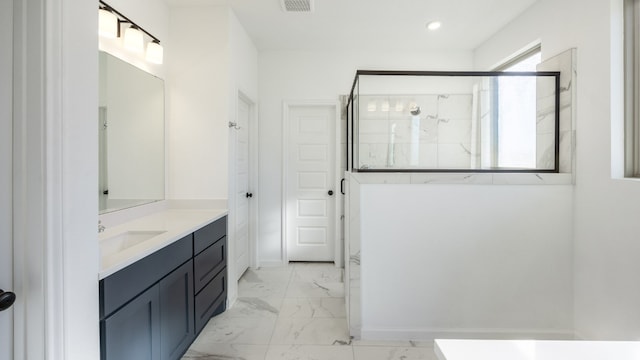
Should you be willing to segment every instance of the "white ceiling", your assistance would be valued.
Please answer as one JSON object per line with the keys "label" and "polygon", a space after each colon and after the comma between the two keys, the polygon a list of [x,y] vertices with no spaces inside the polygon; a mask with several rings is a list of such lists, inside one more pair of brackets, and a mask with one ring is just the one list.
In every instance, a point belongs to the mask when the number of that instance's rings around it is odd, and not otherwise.
{"label": "white ceiling", "polygon": [[[201,4],[231,6],[242,24],[260,50],[284,50],[343,49],[396,51],[411,50],[473,50],[538,0],[315,0],[315,11],[311,13],[286,13],[282,11],[279,0],[166,0],[170,6]],[[440,30],[432,32],[426,30],[425,23],[438,19],[443,24]]]}

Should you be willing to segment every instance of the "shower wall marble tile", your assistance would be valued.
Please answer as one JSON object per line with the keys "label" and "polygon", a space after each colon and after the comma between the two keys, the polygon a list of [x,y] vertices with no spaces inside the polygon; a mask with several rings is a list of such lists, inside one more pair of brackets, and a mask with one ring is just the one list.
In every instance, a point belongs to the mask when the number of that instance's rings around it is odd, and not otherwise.
{"label": "shower wall marble tile", "polygon": [[[577,71],[576,62],[576,49],[569,49],[539,64],[537,68],[538,71],[560,71],[560,134],[559,173],[573,173],[575,162],[575,108]],[[551,111],[554,107],[554,101],[553,94],[555,90],[550,90],[548,86],[538,86],[538,92],[537,135],[553,134],[553,125],[555,120]],[[550,149],[546,148],[549,144],[548,138],[543,144],[538,143],[538,165],[548,165]]]}
{"label": "shower wall marble tile", "polygon": [[[430,168],[468,168],[471,162],[472,154],[470,147],[472,127],[471,120],[473,98],[472,94],[435,94],[431,95],[381,96],[361,96],[360,107],[359,129],[358,133],[360,168],[409,168],[413,167]],[[410,110],[420,108],[420,115],[413,115]]]}
{"label": "shower wall marble tile", "polygon": [[[347,320],[350,335],[358,339],[361,335],[361,326],[362,328],[361,315],[362,311],[361,304],[361,268],[360,264],[361,258],[360,202],[360,183],[356,177],[351,173],[347,173],[349,187],[348,191],[349,197],[347,235],[345,239],[346,253],[348,257],[345,268],[345,299],[347,307]],[[370,174],[373,175],[385,175],[383,174]]]}

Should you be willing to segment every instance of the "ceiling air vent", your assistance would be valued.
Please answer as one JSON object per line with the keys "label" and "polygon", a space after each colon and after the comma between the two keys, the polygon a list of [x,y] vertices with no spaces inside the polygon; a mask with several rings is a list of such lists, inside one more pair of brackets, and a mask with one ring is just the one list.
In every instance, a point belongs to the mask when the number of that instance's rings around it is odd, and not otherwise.
{"label": "ceiling air vent", "polygon": [[305,12],[313,12],[314,8],[313,0],[280,0],[282,8],[286,12],[298,12],[296,13]]}

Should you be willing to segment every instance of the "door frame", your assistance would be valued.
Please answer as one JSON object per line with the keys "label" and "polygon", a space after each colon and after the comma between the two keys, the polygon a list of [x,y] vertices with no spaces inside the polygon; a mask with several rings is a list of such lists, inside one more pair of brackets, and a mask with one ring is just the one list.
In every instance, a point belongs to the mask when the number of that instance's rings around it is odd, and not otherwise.
{"label": "door frame", "polygon": [[[1,191],[8,191],[7,198],[3,198],[2,209],[0,213],[1,232],[0,237],[0,288],[6,291],[14,291],[13,266],[13,172],[13,84],[12,74],[13,70],[13,1],[0,2],[0,48],[8,52],[8,56],[0,57],[0,79],[4,79],[0,85],[0,172],[0,181]],[[14,338],[13,333],[15,307],[0,313],[0,341],[0,348],[4,356],[13,359]],[[9,332],[5,337],[5,331]]]}
{"label": "door frame", "polygon": [[[254,196],[248,204],[249,212],[249,267],[254,269],[258,267],[259,262],[258,257],[257,231],[259,222],[259,217],[258,206],[260,197],[258,192],[259,176],[259,123],[257,114],[258,107],[255,101],[242,90],[238,90],[235,99],[235,107],[230,118],[237,123],[239,101],[243,101],[249,105],[249,150],[249,187],[254,194]],[[229,241],[234,243],[233,250],[234,254],[229,254],[229,259],[235,260],[235,242],[236,238],[235,229],[235,214],[237,207],[235,199],[236,191],[236,155],[237,150],[236,145],[237,141],[236,136],[230,137],[229,146],[229,200],[228,204],[229,208]],[[229,287],[229,305],[233,304],[237,297],[237,284]],[[231,126],[228,131],[235,131]],[[233,276],[235,278],[235,267]]]}
{"label": "door frame", "polygon": [[97,147],[95,143],[97,132],[97,35],[95,31],[97,20],[96,4],[79,0],[45,0],[39,1],[11,0],[13,4],[13,116],[13,199],[14,290],[18,296],[14,309],[14,358],[19,359],[56,359],[74,360],[99,358],[98,295],[98,267],[99,261],[97,235]]}
{"label": "door frame", "polygon": [[[63,358],[64,298],[60,284],[63,278],[63,266],[61,258],[62,240],[54,230],[60,226],[60,203],[55,204],[60,195],[57,188],[48,188],[50,182],[58,180],[55,171],[59,169],[61,143],[58,111],[61,100],[60,95],[53,92],[57,85],[61,85],[61,75],[53,74],[47,82],[44,78],[59,66],[60,58],[52,56],[57,42],[61,40],[61,32],[55,21],[45,25],[40,19],[47,18],[49,8],[42,2],[34,2],[28,5],[26,0],[14,0],[13,5],[13,160],[13,228],[14,292],[18,295],[14,307],[14,358],[20,359],[53,358]],[[52,46],[47,48],[49,41],[43,37],[50,29]],[[57,10],[60,3],[53,0],[48,6]]]}
{"label": "door frame", "polygon": [[338,201],[340,194],[339,190],[340,182],[340,127],[341,123],[340,110],[340,104],[339,100],[320,100],[287,100],[283,101],[282,154],[282,185],[281,190],[282,196],[281,200],[282,204],[281,215],[281,251],[283,264],[288,264],[289,260],[288,254],[287,217],[287,198],[289,162],[290,136],[289,125],[290,127],[290,112],[292,107],[330,106],[334,108],[335,112],[335,131],[334,138],[335,144],[333,164],[334,170],[334,194],[336,194],[334,204],[334,232],[333,236],[334,240],[334,261],[336,267],[344,267],[344,258],[342,254],[340,230],[340,201]]}

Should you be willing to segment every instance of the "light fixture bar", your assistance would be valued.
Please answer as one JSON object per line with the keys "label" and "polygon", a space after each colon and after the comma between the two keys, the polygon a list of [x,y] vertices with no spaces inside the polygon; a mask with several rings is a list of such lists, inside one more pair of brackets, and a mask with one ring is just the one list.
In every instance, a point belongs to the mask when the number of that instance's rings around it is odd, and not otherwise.
{"label": "light fixture bar", "polygon": [[[117,15],[119,17],[118,22],[118,32],[120,32],[120,24],[123,23],[129,23],[147,35],[152,39],[158,43],[161,41],[156,37],[137,24],[121,13],[105,2],[101,0],[99,0],[100,5],[104,8],[111,11]],[[121,20],[120,18],[124,19],[125,20]]]}

